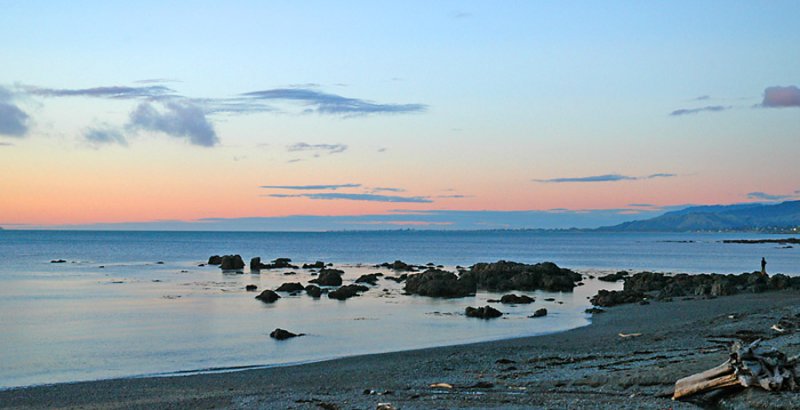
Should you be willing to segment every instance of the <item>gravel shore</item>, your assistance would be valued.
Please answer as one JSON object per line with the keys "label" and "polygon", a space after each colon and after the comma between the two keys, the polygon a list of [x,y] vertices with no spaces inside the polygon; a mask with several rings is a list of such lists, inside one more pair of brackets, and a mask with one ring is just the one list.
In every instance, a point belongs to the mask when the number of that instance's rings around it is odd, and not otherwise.
{"label": "gravel shore", "polygon": [[[726,360],[730,343],[737,338],[749,341],[759,337],[790,355],[800,353],[800,291],[782,291],[705,299],[656,302],[646,305],[622,305],[594,315],[592,325],[557,334],[492,342],[353,357],[295,366],[191,376],[108,380],[17,389],[0,392],[0,408],[215,408],[374,409],[380,403],[390,403],[397,409],[464,408],[696,408],[709,403],[673,402],[670,397],[676,379],[713,367]],[[800,393],[770,393],[753,388],[729,396],[715,405],[721,408],[793,408],[800,400]],[[781,334],[769,328],[783,317],[799,325]],[[621,338],[620,334],[641,334]],[[430,387],[440,382],[442,387]]]}

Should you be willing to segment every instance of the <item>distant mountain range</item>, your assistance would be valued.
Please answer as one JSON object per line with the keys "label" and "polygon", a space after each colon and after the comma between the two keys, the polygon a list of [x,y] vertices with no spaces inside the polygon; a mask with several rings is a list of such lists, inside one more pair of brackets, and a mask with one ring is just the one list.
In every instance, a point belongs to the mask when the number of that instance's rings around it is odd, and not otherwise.
{"label": "distant mountain range", "polygon": [[749,204],[698,206],[670,212],[654,218],[643,220],[627,222],[612,226],[597,228],[601,231],[630,232],[686,232],[711,231],[716,232],[723,231],[791,233],[800,233],[800,201],[788,201],[777,204]]}

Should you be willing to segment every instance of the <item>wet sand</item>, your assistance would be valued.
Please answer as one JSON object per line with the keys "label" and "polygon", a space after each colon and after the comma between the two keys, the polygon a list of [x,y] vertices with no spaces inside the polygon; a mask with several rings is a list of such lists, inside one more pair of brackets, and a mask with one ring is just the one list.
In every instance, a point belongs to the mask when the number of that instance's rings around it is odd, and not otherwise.
{"label": "wet sand", "polygon": [[[492,342],[353,357],[302,365],[216,374],[156,378],[122,379],[24,388],[0,392],[0,408],[219,408],[372,409],[379,403],[390,403],[400,409],[468,408],[698,408],[697,404],[671,401],[670,396],[674,380],[719,365],[728,357],[727,347],[734,338],[761,338],[790,355],[800,353],[800,328],[781,334],[769,328],[783,317],[800,323],[800,291],[783,291],[716,298],[618,306],[594,315],[592,325],[557,334]],[[800,393],[771,393],[749,388],[718,402],[720,408],[789,408],[800,401]],[[620,334],[642,333],[636,337],[621,338]],[[453,388],[429,386],[436,383],[447,383]]]}

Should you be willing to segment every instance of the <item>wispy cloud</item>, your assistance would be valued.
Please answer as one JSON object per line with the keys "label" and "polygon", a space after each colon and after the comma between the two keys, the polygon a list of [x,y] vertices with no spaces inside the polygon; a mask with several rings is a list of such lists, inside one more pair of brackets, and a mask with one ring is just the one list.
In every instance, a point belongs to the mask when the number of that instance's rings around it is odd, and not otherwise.
{"label": "wispy cloud", "polygon": [[655,207],[655,205],[646,203],[631,203],[633,204],[628,204],[629,207],[633,207],[640,208],[638,207],[648,208]]}
{"label": "wispy cloud", "polygon": [[784,200],[791,199],[795,198],[800,191],[794,191],[796,192],[792,195],[769,194],[764,192],[751,192],[747,194],[747,198],[753,199],[771,201],[779,201]]}
{"label": "wispy cloud", "polygon": [[180,80],[167,78],[153,78],[151,79],[145,79],[134,81],[134,83],[143,84],[153,84],[168,83],[172,83],[181,82]]}
{"label": "wispy cloud", "polygon": [[249,92],[240,94],[244,97],[260,100],[289,101],[294,101],[309,107],[306,111],[320,114],[343,115],[396,114],[423,112],[428,108],[423,104],[382,104],[356,98],[350,98],[306,88],[281,88]]}
{"label": "wispy cloud", "polygon": [[693,99],[693,101],[702,101],[709,100],[711,97],[708,95],[702,95]]}
{"label": "wispy cloud", "polygon": [[768,108],[796,107],[800,107],[800,89],[796,86],[772,86],[774,87],[769,87],[764,90],[764,97],[761,106]]}
{"label": "wispy cloud", "polygon": [[14,144],[13,143],[5,142],[0,142],[0,146],[14,146]]}
{"label": "wispy cloud", "polygon": [[127,145],[127,141],[124,136],[120,131],[110,127],[104,126],[105,127],[93,128],[88,129],[84,134],[86,141],[95,146],[107,145],[112,144],[117,144],[125,146]]}
{"label": "wispy cloud", "polygon": [[301,142],[287,146],[287,151],[292,152],[312,152],[316,158],[323,154],[334,154],[343,152],[347,150],[348,146],[344,144],[310,144],[303,142]]}
{"label": "wispy cloud", "polygon": [[405,189],[401,188],[387,187],[371,187],[367,189],[370,193],[385,192],[405,192]]}
{"label": "wispy cloud", "polygon": [[435,198],[450,199],[459,199],[475,197],[473,195],[453,194],[449,195],[440,195]]}
{"label": "wispy cloud", "polygon": [[686,115],[695,114],[703,112],[719,112],[727,110],[733,108],[730,106],[715,105],[706,106],[697,108],[688,108],[678,109],[673,111],[668,115],[673,116],[679,116]]}
{"label": "wispy cloud", "polygon": [[22,88],[32,95],[47,97],[89,97],[119,99],[150,98],[167,96],[175,92],[173,90],[163,86],[148,86],[140,87],[118,86],[99,87],[79,89],[67,89],[45,88],[26,86]]}
{"label": "wispy cloud", "polygon": [[208,147],[216,145],[219,141],[213,126],[208,120],[204,111],[198,106],[188,100],[169,100],[161,102],[161,110],[156,108],[156,104],[149,102],[141,102],[130,115],[128,127],[134,129],[162,132],[173,137],[182,138],[187,138],[191,144]]}
{"label": "wispy cloud", "polygon": [[380,202],[403,203],[430,203],[434,201],[426,197],[417,196],[411,197],[370,194],[348,193],[309,193],[307,194],[270,194],[267,196],[278,198],[306,198],[314,200],[342,200],[361,201]]}
{"label": "wispy cloud", "polygon": [[346,184],[340,184],[318,185],[268,185],[260,186],[260,188],[267,189],[274,189],[297,190],[333,190],[354,188],[358,188],[362,186],[361,184],[348,183]]}
{"label": "wispy cloud", "polygon": [[570,177],[546,179],[535,179],[534,182],[547,183],[580,183],[603,182],[632,181],[630,180],[642,180],[673,177],[677,176],[676,174],[668,173],[656,173],[644,176],[629,176],[618,174],[610,174],[581,177]]}
{"label": "wispy cloud", "polygon": [[29,115],[17,106],[13,101],[13,93],[4,87],[0,87],[0,135],[4,135],[14,137],[22,137],[26,135],[29,129]]}

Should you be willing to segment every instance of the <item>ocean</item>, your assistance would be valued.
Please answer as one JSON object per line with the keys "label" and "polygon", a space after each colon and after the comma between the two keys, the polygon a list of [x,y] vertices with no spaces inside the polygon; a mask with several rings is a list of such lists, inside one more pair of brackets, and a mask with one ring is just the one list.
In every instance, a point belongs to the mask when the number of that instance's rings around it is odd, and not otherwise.
{"label": "ocean", "polygon": [[[214,266],[198,266],[212,255],[239,254],[247,261],[257,255],[264,261],[286,256],[299,265],[321,260],[345,270],[345,284],[368,272],[394,273],[372,265],[399,260],[415,264],[435,263],[450,268],[500,260],[530,263],[549,261],[580,272],[593,275],[620,270],[701,273],[736,273],[759,270],[761,257],[767,258],[769,273],[800,274],[800,249],[773,244],[723,244],[721,240],[772,238],[776,236],[752,234],[677,234],[509,231],[401,231],[296,233],[26,231],[0,230],[0,388],[123,377],[166,376],[302,363],[337,357],[530,336],[561,331],[590,324],[588,298],[600,288],[616,289],[622,285],[589,280],[570,293],[520,292],[537,298],[533,305],[508,306],[493,304],[506,314],[501,319],[487,321],[463,317],[464,307],[483,305],[501,294],[486,292],[460,299],[438,299],[402,295],[402,285],[384,280],[362,296],[343,301],[286,295],[275,304],[263,304],[243,288],[248,284],[258,285],[259,291],[288,282],[306,282],[313,278],[308,271],[288,269],[239,274],[224,273]],[[302,337],[277,342],[267,335],[277,327],[307,334]],[[528,317],[536,308],[547,307],[548,316],[532,319]],[[49,263],[60,258],[67,263]]]}

